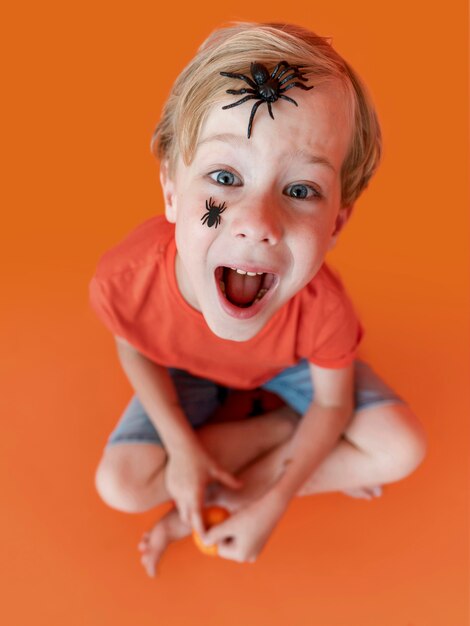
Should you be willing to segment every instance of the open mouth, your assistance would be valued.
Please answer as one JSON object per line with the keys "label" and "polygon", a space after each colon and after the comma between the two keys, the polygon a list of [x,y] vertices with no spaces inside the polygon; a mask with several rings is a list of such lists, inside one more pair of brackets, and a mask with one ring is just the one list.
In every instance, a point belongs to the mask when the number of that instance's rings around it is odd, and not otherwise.
{"label": "open mouth", "polygon": [[251,272],[232,267],[219,266],[215,272],[215,277],[225,298],[233,305],[240,308],[249,308],[265,297],[268,292],[276,282],[276,276],[268,272]]}

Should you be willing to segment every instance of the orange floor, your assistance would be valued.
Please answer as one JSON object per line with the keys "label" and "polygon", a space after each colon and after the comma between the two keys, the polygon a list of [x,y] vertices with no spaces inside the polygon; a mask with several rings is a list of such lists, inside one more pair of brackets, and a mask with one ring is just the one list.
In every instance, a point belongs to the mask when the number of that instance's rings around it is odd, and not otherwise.
{"label": "orange floor", "polygon": [[[257,4],[241,0],[232,6],[209,0],[187,6],[170,5],[162,15],[155,2],[130,3],[46,2],[11,5],[3,20],[3,164],[2,290],[1,357],[3,434],[0,440],[2,598],[0,622],[6,626],[213,626],[466,626],[469,622],[468,468],[469,442],[469,289],[466,82],[467,8],[461,0],[449,6],[401,0],[381,6],[370,0],[332,0],[320,7],[304,0],[289,8],[278,0]],[[170,547],[162,561],[160,578],[149,580],[140,565],[137,544],[141,535],[168,507],[133,516],[106,508],[94,489],[94,473],[105,442],[132,390],[117,362],[112,339],[88,306],[87,286],[100,254],[141,221],[162,210],[156,165],[149,151],[150,136],[172,81],[210,29],[228,19],[295,21],[326,35],[367,81],[378,108],[384,132],[385,154],[382,168],[356,207],[356,212],[329,260],[342,274],[367,330],[361,354],[405,397],[424,424],[429,438],[429,455],[416,472],[403,481],[385,486],[383,498],[368,503],[336,493],[294,500],[258,561],[250,566],[202,556],[188,538]]]}

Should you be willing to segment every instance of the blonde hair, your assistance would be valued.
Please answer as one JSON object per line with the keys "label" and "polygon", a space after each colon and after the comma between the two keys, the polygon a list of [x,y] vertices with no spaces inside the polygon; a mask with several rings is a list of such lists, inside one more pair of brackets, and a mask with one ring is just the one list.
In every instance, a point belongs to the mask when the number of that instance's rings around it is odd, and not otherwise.
{"label": "blonde hair", "polygon": [[[381,132],[374,106],[365,86],[357,74],[332,47],[328,38],[321,37],[302,27],[291,24],[263,23],[234,23],[227,27],[216,30],[205,40],[194,57],[177,78],[163,109],[162,116],[152,136],[151,149],[155,156],[168,162],[169,176],[173,175],[179,153],[187,166],[192,161],[202,125],[209,110],[216,103],[225,99],[229,79],[220,75],[220,71],[240,73],[250,76],[250,65],[254,60],[270,67],[285,59],[289,64],[302,66],[305,74],[313,85],[332,80],[339,80],[345,91],[347,105],[353,128],[350,146],[341,169],[342,206],[352,206],[366,186],[378,167],[381,155]],[[238,80],[234,88],[240,88]]]}

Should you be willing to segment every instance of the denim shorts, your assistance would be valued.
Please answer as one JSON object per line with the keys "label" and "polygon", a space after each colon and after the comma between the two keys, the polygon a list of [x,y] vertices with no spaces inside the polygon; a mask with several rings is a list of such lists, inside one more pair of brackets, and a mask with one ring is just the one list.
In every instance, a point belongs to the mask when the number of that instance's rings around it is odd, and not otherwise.
{"label": "denim shorts", "polygon": [[[169,368],[181,405],[192,427],[196,430],[208,422],[213,414],[222,404],[232,390],[205,379],[196,377],[180,369]],[[300,415],[304,414],[314,398],[314,394],[308,361],[303,360],[294,366],[284,370],[261,386],[261,388],[275,394]],[[108,440],[106,446],[123,443],[152,443],[163,446],[163,443],[137,396],[135,394],[128,404]],[[384,403],[406,403],[403,399],[379,377],[367,363],[358,359],[355,362],[355,411]]]}

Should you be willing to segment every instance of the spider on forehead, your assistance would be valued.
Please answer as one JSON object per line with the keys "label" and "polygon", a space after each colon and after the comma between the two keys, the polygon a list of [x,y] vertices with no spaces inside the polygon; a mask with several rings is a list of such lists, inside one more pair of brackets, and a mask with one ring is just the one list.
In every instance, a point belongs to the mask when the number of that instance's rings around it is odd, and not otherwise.
{"label": "spider on forehead", "polygon": [[236,95],[250,94],[236,102],[222,107],[222,109],[228,109],[242,104],[251,99],[260,100],[253,105],[249,121],[248,128],[247,137],[250,138],[254,115],[261,104],[266,103],[268,107],[269,114],[273,120],[274,117],[271,104],[279,99],[284,99],[298,106],[297,101],[283,94],[290,89],[296,87],[306,90],[314,89],[312,85],[308,87],[301,83],[296,81],[289,83],[290,80],[297,79],[303,81],[307,81],[302,72],[303,66],[290,65],[285,61],[281,61],[276,66],[270,75],[267,68],[263,64],[256,62],[252,62],[250,68],[252,79],[243,74],[227,72],[219,72],[222,76],[239,79],[245,81],[250,87],[236,90],[232,89],[225,90],[227,94]]}

